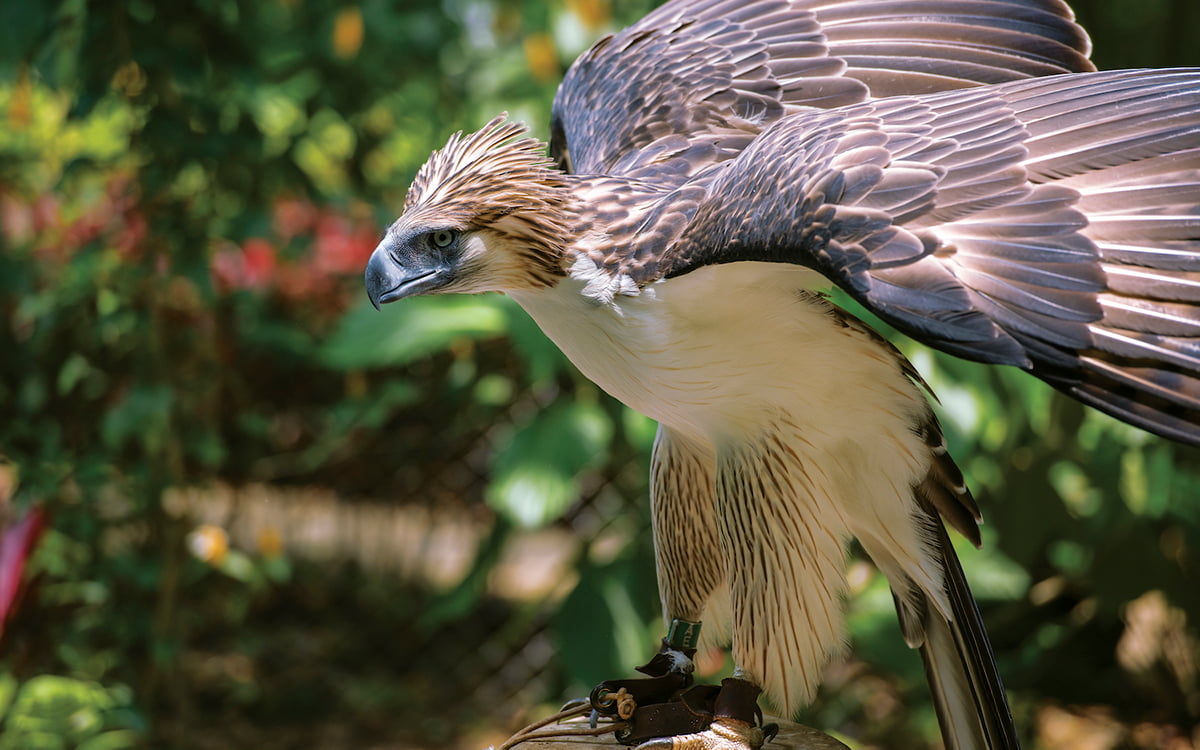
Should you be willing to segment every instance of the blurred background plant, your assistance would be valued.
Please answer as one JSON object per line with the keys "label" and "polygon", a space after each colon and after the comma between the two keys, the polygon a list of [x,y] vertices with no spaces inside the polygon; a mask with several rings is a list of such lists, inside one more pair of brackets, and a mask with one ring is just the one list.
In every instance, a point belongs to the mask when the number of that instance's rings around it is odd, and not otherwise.
{"label": "blurred background plant", "polygon": [[[644,493],[652,424],[599,394],[504,297],[415,300],[375,313],[360,290],[361,268],[421,161],[454,130],[475,128],[503,109],[545,137],[550,99],[565,66],[596,37],[642,15],[651,0],[293,0],[45,1],[0,6],[0,520],[5,530],[0,591],[0,748],[476,747],[502,736],[532,713],[642,662],[660,634]],[[1036,747],[1196,747],[1200,709],[1200,455],[1090,413],[1019,373],[975,366],[905,345],[943,400],[944,423],[986,513],[985,550],[962,549],[1023,728]],[[901,643],[884,581],[859,559],[852,564],[852,656],[832,666],[819,701],[800,718],[874,747],[934,747],[937,733],[917,660]],[[1073,4],[1093,36],[1101,68],[1196,63],[1200,8],[1191,0],[1080,0]],[[703,660],[709,674],[726,666],[716,653]]]}

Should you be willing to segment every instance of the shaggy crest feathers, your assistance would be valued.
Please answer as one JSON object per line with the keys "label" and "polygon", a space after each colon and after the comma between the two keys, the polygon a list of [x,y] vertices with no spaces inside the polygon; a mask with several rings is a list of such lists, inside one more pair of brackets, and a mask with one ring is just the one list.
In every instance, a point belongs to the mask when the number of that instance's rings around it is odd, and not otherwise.
{"label": "shaggy crest feathers", "polygon": [[565,274],[564,257],[574,233],[572,198],[566,178],[545,155],[545,144],[533,138],[521,138],[527,131],[526,125],[509,121],[503,113],[479,130],[464,137],[461,131],[451,136],[444,148],[434,152],[418,172],[405,199],[405,214],[454,226],[463,230],[484,229],[498,233],[527,263],[537,285],[548,286]]}

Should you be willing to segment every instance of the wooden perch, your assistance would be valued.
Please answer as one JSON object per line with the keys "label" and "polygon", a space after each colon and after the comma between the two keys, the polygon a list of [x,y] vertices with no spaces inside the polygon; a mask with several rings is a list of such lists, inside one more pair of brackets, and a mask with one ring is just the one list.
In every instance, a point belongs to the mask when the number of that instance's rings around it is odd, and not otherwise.
{"label": "wooden perch", "polygon": [[[590,730],[586,720],[575,716],[550,723],[526,727],[500,746],[497,750],[624,750],[627,746],[619,744],[613,734],[614,724],[602,724],[595,730]],[[850,750],[845,744],[826,734],[811,728],[774,718],[767,718],[768,722],[779,724],[779,732],[776,738],[764,746],[764,750]],[[581,732],[596,732],[602,730],[603,734],[585,734]]]}

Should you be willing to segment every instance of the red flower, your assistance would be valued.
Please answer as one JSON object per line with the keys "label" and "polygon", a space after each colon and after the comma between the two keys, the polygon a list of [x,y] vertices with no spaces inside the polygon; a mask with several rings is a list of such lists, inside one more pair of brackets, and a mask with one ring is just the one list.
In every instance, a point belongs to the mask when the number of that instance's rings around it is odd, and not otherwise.
{"label": "red flower", "polygon": [[316,222],[318,214],[318,210],[309,200],[286,197],[276,199],[273,209],[273,224],[275,232],[284,244],[292,238],[310,231]]}
{"label": "red flower", "polygon": [[0,535],[0,634],[2,636],[4,624],[9,620],[16,609],[21,591],[22,575],[27,561],[43,531],[45,522],[44,512],[39,508],[32,508],[22,520],[3,529]]}
{"label": "red flower", "polygon": [[360,274],[377,243],[377,235],[372,227],[354,223],[347,217],[329,212],[322,214],[317,223],[316,232],[314,265],[317,272],[332,274]]}
{"label": "red flower", "polygon": [[34,237],[35,226],[34,213],[29,203],[14,195],[5,193],[0,195],[0,231],[9,245],[23,245]]}
{"label": "red flower", "polygon": [[274,246],[264,239],[252,238],[244,243],[242,249],[245,286],[249,288],[264,289],[271,285],[274,277],[277,263],[276,252]]}
{"label": "red flower", "polygon": [[277,280],[277,255],[274,246],[264,238],[250,238],[240,247],[229,244],[214,252],[209,266],[218,286],[227,289],[245,289],[264,290],[272,286]]}

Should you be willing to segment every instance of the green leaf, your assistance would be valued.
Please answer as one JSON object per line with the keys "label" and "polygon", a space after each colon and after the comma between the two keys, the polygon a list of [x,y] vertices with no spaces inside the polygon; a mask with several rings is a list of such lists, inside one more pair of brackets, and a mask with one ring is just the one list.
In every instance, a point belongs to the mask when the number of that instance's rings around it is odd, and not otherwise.
{"label": "green leaf", "polygon": [[521,526],[534,527],[546,523],[562,513],[577,495],[578,486],[572,477],[566,476],[557,467],[540,465],[536,462],[529,462],[511,468],[489,486],[488,495],[489,504]]}
{"label": "green leaf", "polygon": [[44,41],[45,36],[52,28],[55,12],[55,2],[12,2],[0,4],[0,51],[1,69],[11,73],[15,68],[15,62],[30,55],[36,45]]}
{"label": "green leaf", "polygon": [[97,735],[78,744],[75,750],[121,750],[138,746],[140,737],[138,733],[130,730],[112,730]]}
{"label": "green leaf", "polygon": [[1076,464],[1068,461],[1058,461],[1050,467],[1048,479],[1070,511],[1080,517],[1087,517],[1095,514],[1101,506],[1101,495],[1091,484],[1088,473]]}
{"label": "green leaf", "polygon": [[634,410],[622,407],[621,414],[621,420],[625,435],[629,442],[641,451],[647,453],[652,449],[658,430],[658,423]]}
{"label": "green leaf", "polygon": [[67,750],[67,745],[64,739],[56,733],[50,732],[29,731],[16,734],[7,732],[0,743],[0,747],[4,750]]}
{"label": "green leaf", "polygon": [[477,606],[487,590],[488,577],[502,554],[512,535],[512,526],[501,516],[490,533],[481,540],[474,554],[472,568],[463,579],[451,589],[438,595],[420,614],[418,622],[423,631],[430,634],[445,623],[465,617]]}
{"label": "green leaf", "polygon": [[498,307],[495,297],[418,297],[376,311],[366,301],[351,310],[343,317],[337,329],[320,350],[320,360],[329,367],[344,370],[399,366],[444,349],[458,341],[480,339],[501,335],[505,329],[505,316]]}
{"label": "green leaf", "polygon": [[1001,551],[995,544],[995,532],[989,527],[984,530],[984,545],[978,550],[964,540],[955,538],[955,548],[970,582],[970,587],[977,600],[992,600],[1013,601],[1024,597],[1030,586],[1030,576],[1027,571]]}
{"label": "green leaf", "polygon": [[[1161,518],[1170,506],[1171,486],[1176,470],[1172,449],[1168,446],[1160,443],[1141,449],[1127,450],[1122,457],[1122,489],[1126,492],[1127,505],[1135,514],[1155,518]],[[1129,477],[1128,483],[1125,470],[1135,468],[1140,469],[1140,476]]]}
{"label": "green leaf", "polygon": [[609,609],[598,605],[606,599],[604,581],[595,568],[589,565],[580,570],[580,580],[571,593],[559,608],[555,616],[555,632],[559,637],[559,653],[568,676],[577,683],[586,685],[621,674],[629,665],[622,665],[614,633],[613,615]]}
{"label": "green leaf", "polygon": [[846,622],[853,639],[855,655],[872,663],[883,666],[891,673],[904,675],[910,682],[919,679],[920,662],[905,643],[899,629],[894,602],[887,580],[883,575],[877,574],[872,577],[869,585],[850,600],[846,615]]}
{"label": "green leaf", "polygon": [[234,579],[256,587],[263,583],[263,577],[261,573],[256,567],[253,560],[246,554],[237,550],[228,550],[218,567],[224,573]]}
{"label": "green leaf", "polygon": [[493,464],[494,478],[487,491],[487,500],[493,508],[521,526],[537,526],[557,517],[577,498],[579,491],[577,476],[582,470],[603,460],[613,433],[613,425],[608,415],[597,404],[576,403],[557,405],[536,414],[517,430],[495,457]]}
{"label": "green leaf", "polygon": [[0,674],[0,721],[3,721],[11,705],[16,693],[18,684],[16,679],[11,673]]}
{"label": "green leaf", "polygon": [[65,395],[75,388],[75,386],[91,374],[94,370],[85,356],[77,352],[70,355],[59,370],[57,385],[57,391],[59,395]]}
{"label": "green leaf", "polygon": [[22,685],[13,704],[7,724],[6,734],[32,735],[44,732],[59,736],[73,736],[77,738],[93,734],[102,724],[101,713],[113,707],[114,701],[101,685],[56,675],[42,675],[30,679]]}
{"label": "green leaf", "polygon": [[106,445],[118,449],[131,440],[138,439],[141,445],[153,453],[162,445],[166,437],[172,398],[172,390],[164,386],[134,386],[118,404],[106,414],[101,425],[101,434]]}
{"label": "green leaf", "polygon": [[594,685],[597,681],[628,675],[632,666],[644,662],[654,651],[657,639],[665,635],[660,617],[661,610],[654,581],[652,552],[641,548],[628,550],[610,563],[596,564],[589,560],[581,563],[578,582],[554,616],[553,631],[559,646],[559,654],[568,679],[580,686]]}
{"label": "green leaf", "polygon": [[535,383],[551,381],[559,372],[572,370],[572,366],[567,358],[550,339],[546,336],[528,314],[513,302],[510,301],[502,307],[508,319],[507,329],[515,349],[520,353],[529,372],[530,380]]}

